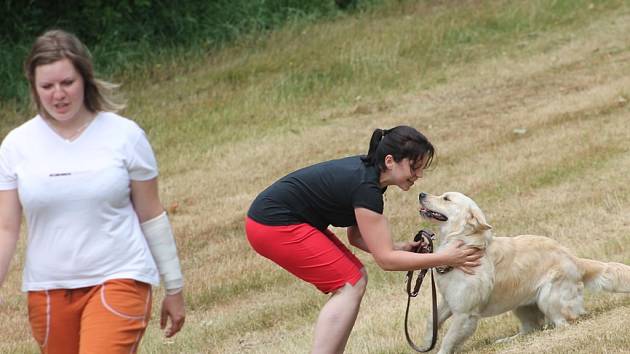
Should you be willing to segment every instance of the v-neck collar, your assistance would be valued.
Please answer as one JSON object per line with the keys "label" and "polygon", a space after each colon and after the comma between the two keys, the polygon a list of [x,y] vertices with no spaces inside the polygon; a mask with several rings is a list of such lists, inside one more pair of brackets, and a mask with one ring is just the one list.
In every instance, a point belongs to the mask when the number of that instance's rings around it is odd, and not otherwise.
{"label": "v-neck collar", "polygon": [[45,120],[47,119],[40,115],[37,115],[41,122],[45,126],[49,133],[53,135],[57,140],[65,144],[74,144],[81,140],[92,128],[92,127],[101,114],[99,111],[94,117],[82,131],[75,137],[71,140],[67,139],[60,135],[54,127],[49,123]]}

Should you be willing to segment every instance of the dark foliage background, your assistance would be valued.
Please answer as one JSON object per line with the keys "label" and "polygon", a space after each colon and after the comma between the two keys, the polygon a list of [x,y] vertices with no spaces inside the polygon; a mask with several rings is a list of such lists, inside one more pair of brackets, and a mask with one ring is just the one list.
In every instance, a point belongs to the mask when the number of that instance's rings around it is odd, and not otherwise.
{"label": "dark foliage background", "polygon": [[[0,8],[0,101],[13,100],[26,102],[28,94],[21,66],[35,37],[51,28],[61,28],[74,33],[91,49],[99,74],[109,76],[135,69],[159,60],[162,56],[175,54],[194,55],[211,50],[244,34],[256,33],[276,28],[291,20],[316,19],[339,14],[340,9],[356,8],[352,0],[189,0],[185,1],[151,0],[69,0],[61,1],[39,0],[4,0]],[[378,1],[362,1],[362,5]]]}

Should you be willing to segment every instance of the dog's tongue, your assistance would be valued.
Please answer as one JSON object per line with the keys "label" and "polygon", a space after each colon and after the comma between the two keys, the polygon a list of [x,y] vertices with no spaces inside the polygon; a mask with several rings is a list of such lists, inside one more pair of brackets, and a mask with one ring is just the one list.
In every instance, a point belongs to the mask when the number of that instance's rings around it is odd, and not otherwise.
{"label": "dog's tongue", "polygon": [[433,211],[431,211],[432,215],[432,217],[440,221],[446,221],[449,219],[446,216],[440,213]]}
{"label": "dog's tongue", "polygon": [[420,210],[420,213],[426,217],[431,218],[433,218],[440,221],[447,221],[448,219],[446,216],[440,213],[422,207]]}

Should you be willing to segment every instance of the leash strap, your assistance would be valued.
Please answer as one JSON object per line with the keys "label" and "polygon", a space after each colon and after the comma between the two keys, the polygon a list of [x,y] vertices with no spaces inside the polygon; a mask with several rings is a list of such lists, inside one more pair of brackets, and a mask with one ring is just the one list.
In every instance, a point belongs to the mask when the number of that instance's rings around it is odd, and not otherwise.
{"label": "leash strap", "polygon": [[[428,348],[424,349],[420,348],[414,343],[409,334],[408,325],[408,318],[411,300],[411,298],[417,296],[425,276],[429,270],[425,269],[420,270],[413,290],[411,285],[413,280],[413,271],[407,271],[407,291],[408,297],[404,322],[404,327],[406,339],[411,348],[418,352],[427,352],[433,349],[437,341],[438,329],[437,297],[433,269],[430,269],[431,277],[432,311],[433,332],[431,342]],[[419,241],[423,239],[426,241],[426,246],[422,247],[422,245],[415,250],[416,253],[432,253],[433,249],[433,245],[432,241],[435,234],[425,230],[420,230],[414,238],[414,241]]]}

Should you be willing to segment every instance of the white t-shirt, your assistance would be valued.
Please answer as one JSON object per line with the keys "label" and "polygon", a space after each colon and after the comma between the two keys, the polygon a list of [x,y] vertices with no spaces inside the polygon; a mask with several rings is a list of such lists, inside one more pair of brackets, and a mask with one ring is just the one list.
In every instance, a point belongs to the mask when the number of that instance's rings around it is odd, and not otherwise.
{"label": "white t-shirt", "polygon": [[128,278],[159,285],[159,274],[142,232],[130,198],[130,180],[148,180],[158,176],[155,157],[143,131],[136,123],[113,113],[101,112],[79,137],[70,142],[63,139],[38,115],[10,132],[0,146],[0,190],[17,189],[28,227],[28,240],[22,286],[23,291],[78,288],[100,284],[110,279]]}

